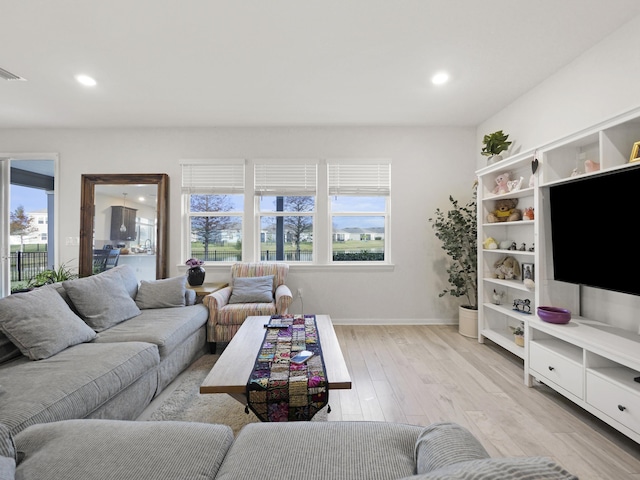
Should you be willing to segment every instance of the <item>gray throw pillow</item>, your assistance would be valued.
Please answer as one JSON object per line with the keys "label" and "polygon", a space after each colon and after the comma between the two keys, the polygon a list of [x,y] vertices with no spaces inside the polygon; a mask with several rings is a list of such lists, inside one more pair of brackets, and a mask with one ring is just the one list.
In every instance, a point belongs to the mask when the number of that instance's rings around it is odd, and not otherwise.
{"label": "gray throw pillow", "polygon": [[427,473],[442,467],[461,462],[489,458],[490,456],[479,441],[465,428],[458,424],[451,422],[433,423],[425,428],[416,441],[415,450],[416,471],[418,474]]}
{"label": "gray throw pillow", "polygon": [[185,306],[186,298],[185,294],[187,277],[184,276],[152,281],[141,281],[136,297],[135,302],[140,309],[144,309],[163,308]]}
{"label": "gray throw pillow", "polygon": [[24,355],[33,360],[37,360],[47,358],[71,346],[92,340],[97,335],[77,315],[73,313],[65,301],[53,288],[39,288],[30,292],[11,295],[0,300],[0,328],[7,337],[17,346]]}
{"label": "gray throw pillow", "polygon": [[239,277],[234,279],[231,296],[228,302],[229,304],[240,303],[271,303],[273,300],[273,275],[268,276],[254,277]]}
{"label": "gray throw pillow", "polygon": [[126,289],[119,275],[109,275],[100,274],[92,276],[63,282],[64,288],[84,321],[97,332],[103,331],[115,325],[140,314],[140,310]]}

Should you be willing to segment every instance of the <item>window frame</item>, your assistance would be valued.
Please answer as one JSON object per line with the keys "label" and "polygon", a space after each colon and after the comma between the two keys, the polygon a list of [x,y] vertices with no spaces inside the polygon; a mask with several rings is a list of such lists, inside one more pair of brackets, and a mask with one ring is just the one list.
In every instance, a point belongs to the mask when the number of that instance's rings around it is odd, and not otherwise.
{"label": "window frame", "polygon": [[[391,159],[241,159],[182,160],[180,164],[212,165],[241,164],[244,172],[242,191],[234,191],[244,195],[244,210],[236,213],[242,220],[242,262],[259,262],[261,258],[261,217],[290,216],[304,215],[312,217],[313,252],[311,261],[292,261],[287,264],[300,266],[337,268],[343,266],[352,269],[358,266],[370,268],[392,266],[391,255],[391,163]],[[276,191],[263,192],[262,196],[291,196],[306,195],[314,197],[314,212],[290,212],[262,211],[260,205],[261,194],[258,190],[262,185],[256,185],[256,165],[260,168],[302,164],[314,165],[316,170],[315,191],[312,195],[308,192],[279,190],[284,194],[278,195]],[[337,164],[365,168],[369,165],[383,165],[388,171],[386,190],[370,186],[361,192],[359,196],[385,196],[385,212],[346,212],[332,213],[331,196],[330,167]],[[334,216],[351,216],[384,216],[384,260],[364,261],[333,261],[333,229],[332,220]],[[182,192],[182,252],[185,260],[191,252],[191,225],[190,194],[199,192],[191,191],[183,185]],[[206,263],[210,266],[227,266],[233,263],[221,261]],[[208,194],[222,194],[231,192],[215,191],[215,186],[208,189]],[[211,212],[227,216],[234,212]],[[202,216],[205,212],[198,212],[196,216]]]}

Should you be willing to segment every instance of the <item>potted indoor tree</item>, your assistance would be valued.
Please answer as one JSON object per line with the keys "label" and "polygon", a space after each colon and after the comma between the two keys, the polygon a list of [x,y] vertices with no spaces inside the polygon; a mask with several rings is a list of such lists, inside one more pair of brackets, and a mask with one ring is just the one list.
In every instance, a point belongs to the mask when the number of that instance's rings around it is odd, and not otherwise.
{"label": "potted indoor tree", "polygon": [[499,154],[508,149],[512,142],[507,140],[509,136],[508,134],[504,134],[502,130],[500,130],[484,136],[483,141],[483,147],[481,151],[481,155],[489,157],[488,162],[489,165],[498,161],[502,160],[502,156]]}
{"label": "potted indoor tree", "polygon": [[440,298],[448,294],[454,297],[464,297],[465,303],[459,306],[459,331],[462,335],[477,338],[478,295],[477,256],[477,210],[476,206],[477,190],[477,181],[473,187],[472,198],[465,204],[461,204],[450,195],[449,200],[452,207],[447,211],[436,209],[435,216],[429,219],[435,231],[436,237],[442,241],[442,247],[450,258],[451,261],[446,271],[450,288],[445,289],[439,294]]}

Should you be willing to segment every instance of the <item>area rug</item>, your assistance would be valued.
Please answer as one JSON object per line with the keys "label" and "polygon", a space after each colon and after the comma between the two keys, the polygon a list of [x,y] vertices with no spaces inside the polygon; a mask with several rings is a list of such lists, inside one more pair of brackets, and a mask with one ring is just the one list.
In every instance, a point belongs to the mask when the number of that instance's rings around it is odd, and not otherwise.
{"label": "area rug", "polygon": [[[225,424],[231,427],[235,435],[247,424],[260,421],[253,412],[245,413],[245,406],[227,394],[199,394],[200,385],[211,369],[220,355],[203,355],[176,379],[177,385],[169,394],[154,410],[147,419],[154,421],[183,421]],[[312,421],[327,421],[327,406],[314,416]]]}

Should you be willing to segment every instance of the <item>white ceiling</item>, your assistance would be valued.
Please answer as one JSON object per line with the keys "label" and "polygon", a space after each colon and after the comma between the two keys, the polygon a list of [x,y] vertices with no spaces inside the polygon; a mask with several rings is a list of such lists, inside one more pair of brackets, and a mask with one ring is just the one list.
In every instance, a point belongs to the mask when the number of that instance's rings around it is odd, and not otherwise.
{"label": "white ceiling", "polygon": [[[640,13],[639,0],[107,0],[0,0],[0,67],[29,80],[25,82],[0,81],[0,127],[145,127],[343,125],[421,125],[476,126]],[[443,68],[450,72],[453,80],[444,87],[430,85],[430,75]],[[82,87],[73,80],[78,72],[94,76],[99,84],[93,88]]]}

